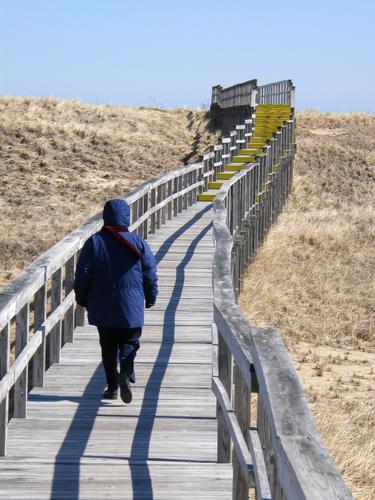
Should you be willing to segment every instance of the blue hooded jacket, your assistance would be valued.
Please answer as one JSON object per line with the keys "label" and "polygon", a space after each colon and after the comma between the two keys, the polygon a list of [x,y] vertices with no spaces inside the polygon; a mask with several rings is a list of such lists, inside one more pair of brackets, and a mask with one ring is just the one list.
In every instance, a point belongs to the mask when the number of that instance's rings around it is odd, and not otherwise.
{"label": "blue hooded jacket", "polygon": [[[121,238],[125,239],[142,255],[141,259],[112,234],[103,230],[91,236],[85,243],[78,260],[75,276],[74,287],[77,303],[87,307],[89,323],[97,326],[119,328],[131,328],[142,327],[144,323],[144,302],[154,304],[158,292],[156,266],[154,257],[147,243],[140,237],[133,233],[127,232],[121,232]],[[130,210],[128,205],[124,200],[116,199],[107,202],[104,207],[103,218],[105,226],[129,226],[130,220]]]}

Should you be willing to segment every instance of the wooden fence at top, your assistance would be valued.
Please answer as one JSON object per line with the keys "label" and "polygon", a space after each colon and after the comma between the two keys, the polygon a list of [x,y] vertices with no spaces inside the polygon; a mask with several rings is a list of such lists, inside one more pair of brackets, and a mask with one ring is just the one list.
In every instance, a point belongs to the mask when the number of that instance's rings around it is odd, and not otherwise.
{"label": "wooden fence at top", "polygon": [[217,106],[222,109],[236,108],[242,106],[250,106],[254,107],[257,104],[287,104],[294,108],[295,102],[295,88],[292,80],[286,80],[272,83],[261,86],[257,86],[257,80],[255,79],[224,88],[220,85],[212,86],[212,91],[211,106]]}
{"label": "wooden fence at top", "polygon": [[[214,238],[216,246],[213,268],[214,306],[212,387],[217,399],[218,439],[218,462],[233,462],[233,498],[240,500],[248,499],[249,489],[254,489],[256,499],[348,499],[352,497],[324,446],[315,426],[296,373],[278,331],[272,328],[253,328],[236,305],[246,265],[251,261],[269,228],[281,211],[291,187],[294,152],[294,119],[278,130],[263,154],[223,185],[214,202]],[[0,455],[6,455],[7,428],[10,417],[27,417],[27,395],[31,387],[43,385],[45,371],[48,365],[59,361],[62,345],[73,340],[74,326],[83,324],[83,310],[74,303],[73,278],[77,258],[85,240],[102,226],[101,215],[96,215],[37,259],[22,273],[0,291]],[[167,219],[171,219],[196,202],[198,196],[241,148],[252,134],[254,117],[250,117],[204,157],[203,162],[178,169],[144,184],[126,197],[131,209],[131,229],[145,238],[159,229]],[[272,86],[263,93],[264,104],[272,99]],[[11,353],[11,343],[15,346],[13,360]]]}

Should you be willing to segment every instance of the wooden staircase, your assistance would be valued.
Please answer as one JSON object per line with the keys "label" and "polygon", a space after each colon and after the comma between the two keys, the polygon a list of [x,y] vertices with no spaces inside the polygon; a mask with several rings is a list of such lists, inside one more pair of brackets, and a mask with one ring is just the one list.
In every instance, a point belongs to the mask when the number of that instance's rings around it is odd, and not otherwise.
{"label": "wooden staircase", "polygon": [[[247,167],[249,164],[257,162],[257,156],[264,153],[268,144],[281,127],[285,124],[286,121],[292,119],[292,109],[289,105],[281,104],[259,104],[256,109],[254,124],[251,138],[245,148],[241,149],[239,154],[233,156],[231,162],[224,167],[224,171],[218,173],[217,180],[208,183],[208,190],[198,195],[198,200],[204,202],[212,202],[220,189],[224,181],[230,179],[239,171]],[[273,168],[277,169],[277,164]]]}

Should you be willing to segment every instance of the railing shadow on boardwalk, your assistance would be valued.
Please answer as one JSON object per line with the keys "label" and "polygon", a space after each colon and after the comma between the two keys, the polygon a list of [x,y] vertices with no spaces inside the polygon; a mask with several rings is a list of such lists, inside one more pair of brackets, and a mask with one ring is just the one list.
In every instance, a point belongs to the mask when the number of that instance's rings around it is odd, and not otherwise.
{"label": "railing shadow on boardwalk", "polygon": [[[165,311],[163,330],[162,340],[158,354],[145,388],[143,400],[132,443],[130,457],[128,457],[132,479],[133,495],[134,500],[147,500],[153,498],[153,492],[150,471],[147,463],[148,459],[151,435],[156,415],[160,390],[168,365],[174,342],[174,319],[183,289],[185,276],[185,269],[190,261],[199,242],[212,227],[211,221],[188,246],[184,258],[177,266],[174,286],[170,301]],[[104,380],[101,363],[100,363],[87,385],[81,398],[65,398],[79,402],[78,407],[62,444],[56,456],[51,493],[51,499],[58,499],[66,488],[63,479],[67,464],[69,464],[69,493],[71,500],[79,499],[80,483],[80,461],[83,456],[95,422],[99,409],[103,404],[100,397],[91,401],[89,413],[85,398],[94,393],[100,394],[104,387]],[[154,256],[158,265],[176,239],[190,228],[204,215],[212,208],[211,204],[193,216],[189,221],[167,238]],[[55,400],[53,396],[43,396],[37,395],[34,401]],[[142,481],[139,476],[139,465],[144,466]],[[86,424],[82,425],[82,418],[84,414]]]}

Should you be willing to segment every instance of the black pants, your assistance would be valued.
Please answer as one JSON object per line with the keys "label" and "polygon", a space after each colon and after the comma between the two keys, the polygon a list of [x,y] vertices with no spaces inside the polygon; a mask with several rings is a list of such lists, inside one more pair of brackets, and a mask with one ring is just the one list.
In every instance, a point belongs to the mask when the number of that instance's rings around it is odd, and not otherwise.
{"label": "black pants", "polygon": [[108,389],[113,390],[118,389],[118,362],[124,370],[131,382],[135,383],[134,360],[137,352],[140,346],[139,341],[142,332],[142,328],[118,328],[98,327],[102,355],[102,359],[107,381]]}

